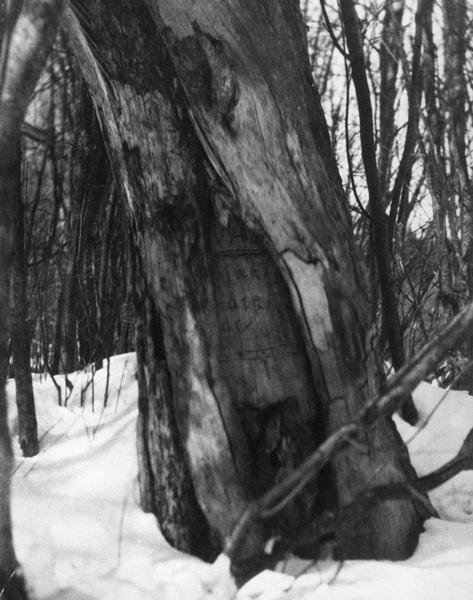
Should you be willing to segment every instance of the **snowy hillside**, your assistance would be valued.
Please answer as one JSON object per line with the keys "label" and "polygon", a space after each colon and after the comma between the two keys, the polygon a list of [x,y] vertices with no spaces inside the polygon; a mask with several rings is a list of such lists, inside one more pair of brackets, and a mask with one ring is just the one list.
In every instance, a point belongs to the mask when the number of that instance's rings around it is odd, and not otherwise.
{"label": "snowy hillside", "polygon": [[[137,406],[136,360],[133,353],[112,358],[110,362],[110,379],[107,408],[102,407],[108,369],[96,371],[91,384],[91,374],[86,372],[70,376],[74,386],[67,408],[58,406],[56,388],[50,380],[35,379],[41,453],[32,459],[22,459],[14,438],[16,458],[12,481],[13,520],[16,549],[34,598],[38,600],[210,600],[228,600],[236,594],[226,558],[222,557],[212,566],[171,549],[160,535],[153,516],[144,514],[138,506],[137,467],[135,452],[135,425]],[[291,558],[279,566],[279,572],[265,572],[246,584],[237,596],[238,600],[434,600],[473,598],[473,471],[460,474],[433,492],[431,498],[442,519],[429,519],[413,558],[398,563],[375,561],[351,561],[341,565],[331,562],[315,564]],[[413,463],[420,476],[427,473],[454,456],[473,425],[473,398],[462,392],[450,392],[446,398],[443,391],[428,384],[421,384],[415,394],[415,401],[426,426],[418,430],[397,419],[396,423],[408,445]],[[8,382],[11,430],[15,436],[14,382]]]}

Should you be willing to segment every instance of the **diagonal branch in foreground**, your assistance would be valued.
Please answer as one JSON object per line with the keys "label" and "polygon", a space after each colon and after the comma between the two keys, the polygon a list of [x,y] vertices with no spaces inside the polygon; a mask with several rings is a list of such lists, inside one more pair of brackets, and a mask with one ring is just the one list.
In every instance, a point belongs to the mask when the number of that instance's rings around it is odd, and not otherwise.
{"label": "diagonal branch in foreground", "polygon": [[[330,436],[295,470],[286,478],[248,506],[225,544],[224,552],[232,560],[237,558],[246,538],[247,533],[257,519],[273,516],[289,503],[347,443],[354,442],[359,434],[372,425],[379,419],[390,415],[401,406],[407,394],[411,393],[415,388],[432,370],[450,349],[457,347],[469,334],[469,330],[473,325],[473,302],[462,310],[440,333],[434,340],[428,343],[405,365],[392,377],[386,390],[381,396],[368,401],[353,421],[345,425]],[[423,490],[430,489],[428,484],[420,486]]]}

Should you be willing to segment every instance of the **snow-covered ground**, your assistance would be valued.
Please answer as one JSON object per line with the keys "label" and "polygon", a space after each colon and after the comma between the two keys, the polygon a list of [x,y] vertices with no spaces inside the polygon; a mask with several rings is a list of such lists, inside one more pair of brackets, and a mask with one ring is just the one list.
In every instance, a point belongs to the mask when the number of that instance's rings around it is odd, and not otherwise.
{"label": "snow-covered ground", "polygon": [[[135,450],[135,425],[137,410],[136,360],[133,353],[111,358],[107,408],[102,408],[107,369],[98,370],[94,376],[86,372],[70,376],[75,386],[66,408],[58,406],[56,390],[51,380],[34,380],[42,452],[31,460],[22,458],[14,437],[16,458],[12,481],[12,496],[15,545],[33,598],[39,600],[223,600],[416,600],[471,600],[473,596],[473,471],[464,472],[432,492],[431,498],[442,519],[428,520],[416,551],[410,559],[402,562],[360,561],[311,563],[293,558],[278,566],[278,572],[264,572],[249,582],[236,594],[226,558],[221,556],[213,566],[171,549],[160,535],[154,517],[143,513],[138,506],[137,469]],[[419,475],[427,474],[455,455],[473,424],[473,397],[461,392],[445,392],[424,382],[413,395],[425,425],[414,429],[397,418],[396,423],[409,448],[412,461]],[[15,435],[14,383],[10,381],[7,386],[12,434]]]}

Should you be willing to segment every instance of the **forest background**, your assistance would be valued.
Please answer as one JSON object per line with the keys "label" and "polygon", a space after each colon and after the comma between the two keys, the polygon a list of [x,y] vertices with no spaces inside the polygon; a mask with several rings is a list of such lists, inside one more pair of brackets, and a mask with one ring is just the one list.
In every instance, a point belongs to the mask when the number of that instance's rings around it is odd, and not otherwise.
{"label": "forest background", "polygon": [[[375,128],[374,140],[387,219],[400,324],[406,356],[411,356],[470,300],[471,206],[471,182],[469,158],[471,154],[471,6],[461,0],[445,4],[393,2],[358,3]],[[133,276],[126,225],[117,207],[115,186],[90,98],[63,35],[59,34],[46,68],[30,102],[23,129],[22,176],[24,220],[18,219],[18,237],[24,239],[25,304],[16,297],[12,304],[26,314],[32,372],[70,372],[111,355],[133,349],[134,337]],[[346,53],[337,6],[304,2],[302,7],[308,28],[308,43],[314,77],[326,115],[332,145],[351,210],[354,233],[370,274],[373,310],[377,315],[378,297],[374,253],[369,240],[368,192],[361,154],[359,116],[354,87]],[[446,383],[455,378],[470,355],[466,345],[433,373]],[[471,390],[467,368],[459,385]],[[386,332],[381,332],[380,349],[386,348]]]}

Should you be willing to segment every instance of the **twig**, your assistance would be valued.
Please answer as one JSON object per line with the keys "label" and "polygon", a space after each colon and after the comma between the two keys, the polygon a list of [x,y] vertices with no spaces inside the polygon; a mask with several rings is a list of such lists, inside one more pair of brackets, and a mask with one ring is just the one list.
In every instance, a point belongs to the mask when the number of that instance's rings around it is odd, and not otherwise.
{"label": "twig", "polygon": [[460,378],[466,372],[470,370],[473,365],[473,361],[470,361],[466,367],[461,369],[457,374],[452,382],[445,391],[440,398],[433,408],[429,413],[426,418],[421,423],[418,430],[406,441],[404,442],[407,447],[412,443],[420,433],[427,425],[430,421],[438,409],[445,400],[449,394],[453,385],[455,385]]}
{"label": "twig", "polygon": [[326,10],[325,0],[320,0],[320,3],[325,24],[326,28],[335,47],[341,54],[345,59],[349,57],[345,50],[340,44],[336,37],[329,19],[328,14]]}
{"label": "twig", "polygon": [[424,491],[428,491],[437,487],[453,477],[460,472],[464,470],[469,470],[473,469],[473,430],[472,428],[464,441],[459,451],[455,457],[438,469],[418,479],[419,488]]}
{"label": "twig", "polygon": [[367,413],[373,408],[384,415],[393,414],[403,397],[413,391],[419,382],[426,377],[449,350],[459,345],[470,334],[469,329],[473,323],[473,303],[470,303],[444,327],[437,337],[423,346],[416,354],[409,363],[405,365],[394,374],[389,383],[389,387],[379,400],[373,399],[362,412]]}
{"label": "twig", "polygon": [[16,569],[13,569],[11,572],[4,585],[0,591],[0,599],[3,598],[3,597],[8,586],[12,579],[15,577],[16,573]]}
{"label": "twig", "polygon": [[47,144],[50,140],[52,136],[51,130],[39,128],[24,120],[21,125],[21,134],[29,138],[34,141],[44,144]]}

